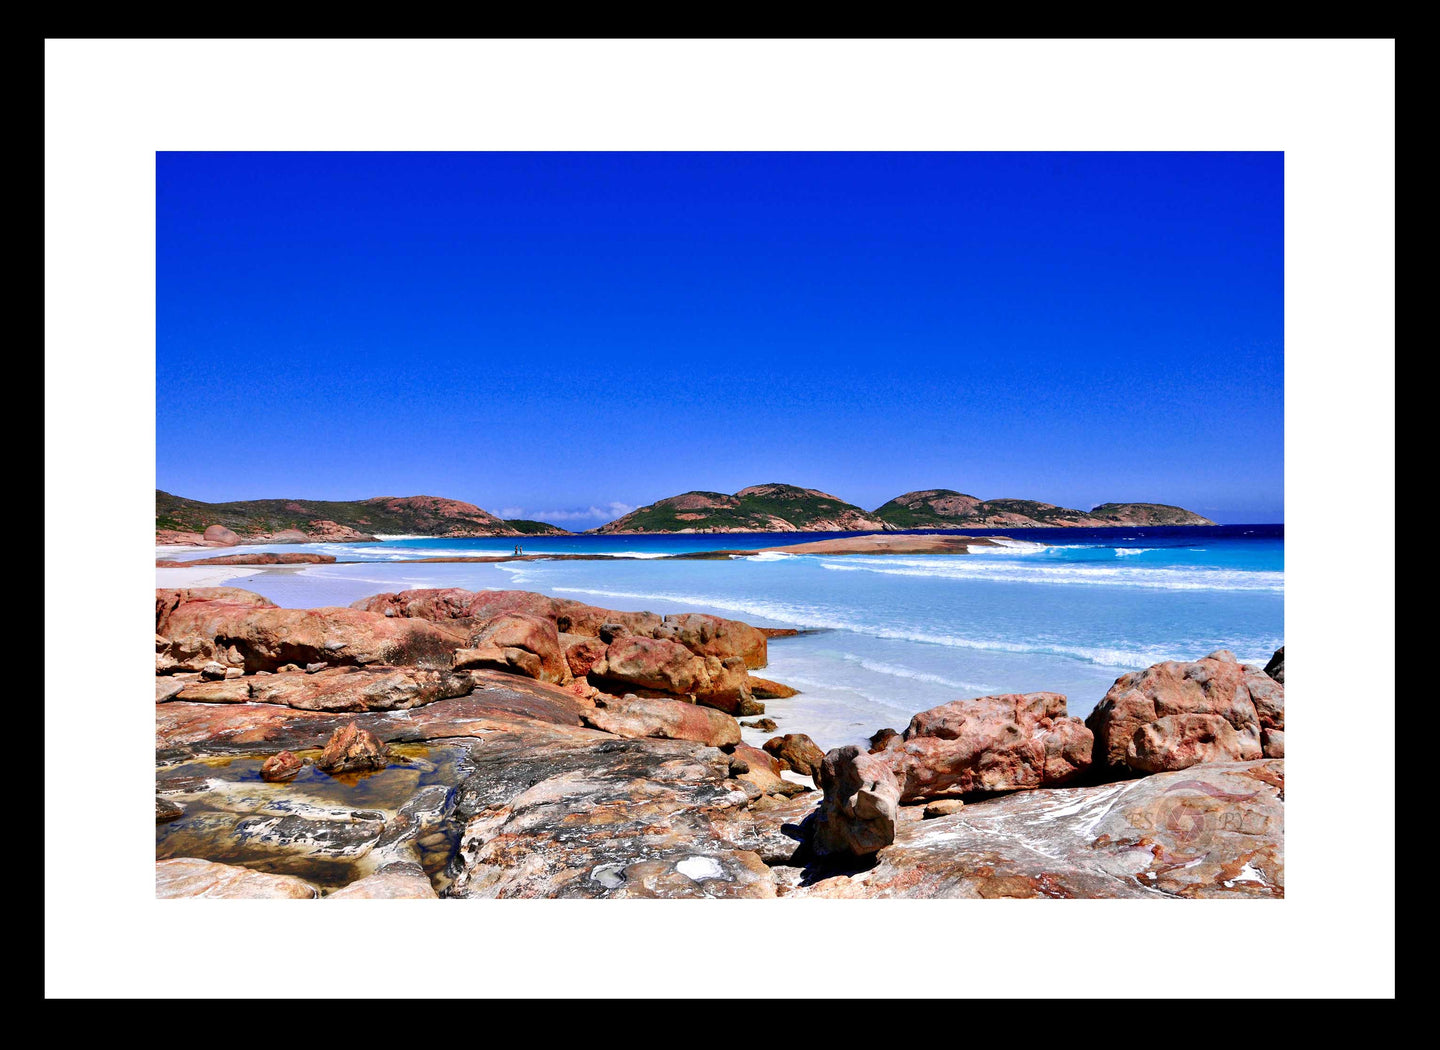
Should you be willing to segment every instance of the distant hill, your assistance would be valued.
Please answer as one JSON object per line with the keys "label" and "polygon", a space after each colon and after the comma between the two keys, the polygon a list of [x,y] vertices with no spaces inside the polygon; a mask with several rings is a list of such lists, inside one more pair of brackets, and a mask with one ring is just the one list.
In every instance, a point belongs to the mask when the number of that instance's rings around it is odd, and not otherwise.
{"label": "distant hill", "polygon": [[1144,503],[1106,503],[1092,509],[1090,515],[1108,522],[1132,525],[1212,525],[1217,523],[1182,508],[1171,505]]}
{"label": "distant hill", "polygon": [[1088,512],[1030,500],[1008,499],[981,500],[974,496],[948,489],[930,489],[903,494],[876,509],[873,516],[898,529],[950,528],[1101,527],[1120,525],[1214,525],[1213,521],[1178,507],[1144,503],[1106,503]]}
{"label": "distant hill", "polygon": [[279,499],[210,503],[184,498],[156,489],[156,534],[202,533],[208,526],[221,525],[247,540],[263,539],[294,529],[316,539],[359,539],[381,534],[407,534],[446,537],[503,536],[524,534],[503,520],[471,504],[432,496],[378,497],[355,501],[328,501]]}
{"label": "distant hill", "polygon": [[749,487],[732,494],[695,490],[654,502],[592,531],[599,534],[692,532],[879,531],[894,528],[859,508],[824,492],[782,484],[767,484]]}
{"label": "distant hill", "polygon": [[568,535],[573,535],[572,531],[544,522],[526,519],[504,519],[505,524],[521,535],[549,535],[553,536]]}

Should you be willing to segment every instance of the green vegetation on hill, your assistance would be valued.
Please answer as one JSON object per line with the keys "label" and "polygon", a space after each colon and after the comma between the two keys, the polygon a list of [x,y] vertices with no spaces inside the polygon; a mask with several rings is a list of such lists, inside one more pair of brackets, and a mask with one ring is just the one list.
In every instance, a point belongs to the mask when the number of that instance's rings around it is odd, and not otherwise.
{"label": "green vegetation on hill", "polygon": [[600,527],[596,532],[674,532],[686,529],[711,529],[749,531],[777,531],[777,520],[797,529],[812,527],[852,529],[880,528],[884,527],[861,508],[821,492],[783,484],[751,486],[735,494],[696,490],[660,500]]}
{"label": "green vegetation on hill", "polygon": [[156,489],[156,530],[200,532],[210,525],[223,525],[243,537],[289,529],[310,530],[313,521],[330,521],[366,534],[475,535],[513,533],[504,521],[470,504],[436,497],[379,497],[355,501],[331,501],[276,499],[211,503],[181,497]]}
{"label": "green vegetation on hill", "polygon": [[961,504],[977,504],[981,502],[975,497],[950,489],[936,489],[918,493],[910,493],[887,502],[873,512],[873,516],[884,521],[901,530],[925,528],[952,524],[956,516],[941,513],[935,506],[936,501],[954,501]]}

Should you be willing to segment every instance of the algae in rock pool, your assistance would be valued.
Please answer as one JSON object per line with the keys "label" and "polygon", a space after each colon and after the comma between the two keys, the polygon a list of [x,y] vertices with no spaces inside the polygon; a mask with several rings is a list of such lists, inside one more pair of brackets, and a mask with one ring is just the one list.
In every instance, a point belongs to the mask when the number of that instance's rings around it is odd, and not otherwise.
{"label": "algae in rock pool", "polygon": [[[183,816],[156,827],[156,858],[192,857],[250,867],[267,872],[300,876],[328,891],[339,888],[375,870],[383,844],[386,859],[417,859],[435,882],[454,853],[459,833],[449,816],[455,788],[471,771],[468,745],[391,745],[392,762],[385,770],[330,776],[309,764],[290,782],[268,783],[259,776],[265,754],[198,759],[156,769],[156,794],[185,807]],[[395,815],[409,804],[413,819],[396,824]],[[319,750],[297,751],[301,758],[318,756]],[[406,857],[395,855],[396,845]]]}

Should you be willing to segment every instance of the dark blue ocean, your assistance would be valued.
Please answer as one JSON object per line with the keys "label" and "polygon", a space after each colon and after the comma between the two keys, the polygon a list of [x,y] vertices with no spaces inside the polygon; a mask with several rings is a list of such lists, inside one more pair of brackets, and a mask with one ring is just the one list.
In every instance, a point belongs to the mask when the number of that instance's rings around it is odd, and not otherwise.
{"label": "dark blue ocean", "polygon": [[[783,730],[809,733],[823,748],[860,740],[882,726],[903,728],[912,713],[961,697],[1043,689],[1067,693],[1072,714],[1086,715],[1119,675],[1164,659],[1191,659],[1222,647],[1261,665],[1284,640],[1284,558],[1283,525],[996,530],[1011,543],[961,556],[785,556],[694,561],[662,559],[665,554],[703,550],[748,549],[854,534],[824,533],[541,537],[458,540],[401,538],[363,545],[324,544],[250,549],[314,550],[363,563],[233,573],[231,581],[291,607],[343,604],[379,591],[438,586],[528,589],[620,609],[711,611],[761,625],[812,629],[808,634],[771,642],[768,675],[803,690],[796,698],[766,703]],[[633,554],[639,559],[471,564],[396,564],[406,558],[510,552],[518,541],[527,553]],[[192,570],[157,570],[164,584],[173,585]]]}

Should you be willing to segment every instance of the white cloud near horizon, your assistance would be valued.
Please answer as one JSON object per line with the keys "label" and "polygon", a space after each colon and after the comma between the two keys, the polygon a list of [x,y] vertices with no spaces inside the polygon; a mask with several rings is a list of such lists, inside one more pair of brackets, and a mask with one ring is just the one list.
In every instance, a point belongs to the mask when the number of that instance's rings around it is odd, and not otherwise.
{"label": "white cloud near horizon", "polygon": [[592,505],[582,508],[547,510],[528,510],[522,507],[504,507],[490,512],[504,519],[517,519],[534,520],[552,523],[571,521],[592,521],[599,525],[620,517],[633,511],[637,507],[618,501],[611,501],[603,507]]}

